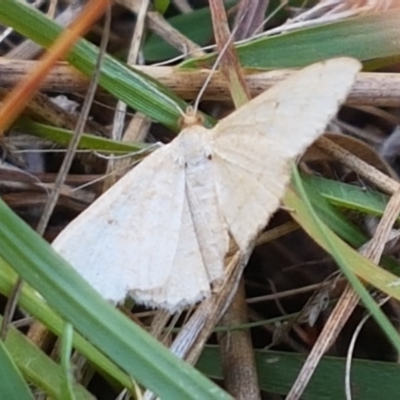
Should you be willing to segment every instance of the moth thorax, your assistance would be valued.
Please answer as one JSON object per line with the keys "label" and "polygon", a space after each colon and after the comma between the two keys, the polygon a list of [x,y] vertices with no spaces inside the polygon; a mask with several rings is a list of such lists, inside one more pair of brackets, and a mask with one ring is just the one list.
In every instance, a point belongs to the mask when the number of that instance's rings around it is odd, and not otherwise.
{"label": "moth thorax", "polygon": [[181,140],[180,141],[181,151],[184,161],[185,166],[189,166],[198,164],[206,161],[212,159],[212,149],[211,151],[212,143],[211,144],[212,138],[211,131],[203,127],[198,125],[186,127],[181,133],[180,136]]}

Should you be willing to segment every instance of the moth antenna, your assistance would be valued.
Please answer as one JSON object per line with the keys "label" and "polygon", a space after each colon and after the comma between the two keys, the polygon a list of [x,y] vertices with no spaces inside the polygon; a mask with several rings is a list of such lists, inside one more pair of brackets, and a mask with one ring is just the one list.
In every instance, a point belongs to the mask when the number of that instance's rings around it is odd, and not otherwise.
{"label": "moth antenna", "polygon": [[[211,79],[213,74],[217,68],[222,57],[224,55],[227,48],[231,43],[234,38],[235,34],[241,23],[244,17],[243,14],[241,18],[238,22],[234,28],[233,28],[229,37],[221,51],[217,57],[214,64],[209,73],[205,81],[200,90],[193,107],[195,113],[197,113],[200,101]],[[262,26],[278,12],[282,8],[287,4],[287,0],[285,0],[281,5],[277,7],[275,11],[267,18],[264,20],[260,26]],[[240,41],[237,43],[241,43]]]}
{"label": "moth antenna", "polygon": [[213,66],[210,71],[205,81],[202,86],[196,99],[193,108],[195,113],[197,113],[199,104],[202,97],[211,79],[213,74],[216,70],[225,52],[230,44],[231,44],[235,34],[241,22],[241,19],[238,24],[235,26],[230,35],[228,39],[224,45],[221,51],[218,55]]}
{"label": "moth antenna", "polygon": [[[186,57],[191,55],[195,53],[195,51],[193,50],[179,55],[173,58],[167,59],[169,60],[162,61],[158,63],[152,64],[154,66],[162,66],[167,65],[174,62],[184,59]],[[216,47],[215,43],[214,45],[209,45],[201,47],[201,50],[205,51],[207,50],[211,50],[216,48]]]}

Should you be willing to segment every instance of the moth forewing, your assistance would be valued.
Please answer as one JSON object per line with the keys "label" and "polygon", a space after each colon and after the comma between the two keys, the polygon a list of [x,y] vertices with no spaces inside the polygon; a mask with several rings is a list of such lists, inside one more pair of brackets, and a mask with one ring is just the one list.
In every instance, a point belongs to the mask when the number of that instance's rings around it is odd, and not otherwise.
{"label": "moth forewing", "polygon": [[130,289],[149,290],[164,285],[171,273],[176,251],[182,235],[182,219],[185,195],[185,182],[184,169],[173,160],[170,148],[177,146],[173,143],[161,148],[154,152],[124,176],[66,227],[55,240],[52,245],[86,280],[106,298],[115,303],[123,301]]}
{"label": "moth forewing", "polygon": [[[159,307],[167,309],[173,312],[190,305],[194,304],[210,294],[210,280],[204,265],[203,258],[197,238],[187,198],[185,196],[182,212],[180,216],[181,220],[180,230],[175,253],[167,279],[159,286],[151,289],[134,287],[133,284],[129,283],[129,294],[138,301],[152,307]],[[153,243],[153,251],[158,251],[156,243]]]}
{"label": "moth forewing", "polygon": [[338,58],[312,65],[300,71],[257,97],[218,123],[213,130],[214,142],[213,146],[218,197],[227,225],[236,242],[243,251],[266,224],[278,205],[290,175],[288,167],[290,160],[299,155],[323,133],[324,129],[346,98],[362,65],[357,61],[349,58]]}

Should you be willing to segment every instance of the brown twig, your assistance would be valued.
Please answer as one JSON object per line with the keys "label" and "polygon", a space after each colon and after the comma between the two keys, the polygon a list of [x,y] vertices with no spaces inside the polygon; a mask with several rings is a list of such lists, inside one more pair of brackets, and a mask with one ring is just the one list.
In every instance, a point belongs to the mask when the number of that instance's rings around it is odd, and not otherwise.
{"label": "brown twig", "polygon": [[[400,95],[400,77],[398,73],[359,73],[346,102],[348,104],[383,106],[398,106]],[[188,100],[192,100],[196,98],[209,74],[209,69],[195,70],[186,70],[173,67],[135,66],[136,69],[156,79],[162,84],[168,87],[181,97]],[[41,86],[42,90],[50,92],[73,92],[82,93],[87,91],[88,79],[66,63],[58,62],[48,73]],[[277,83],[288,78],[295,71],[286,69],[281,70],[258,72],[250,71],[242,70],[245,75],[245,80],[252,97],[260,94]],[[0,58],[0,86],[7,88],[13,87],[26,74],[34,68],[37,61],[8,60]],[[227,82],[222,72],[215,71],[203,95],[204,100],[230,101],[231,97]]]}

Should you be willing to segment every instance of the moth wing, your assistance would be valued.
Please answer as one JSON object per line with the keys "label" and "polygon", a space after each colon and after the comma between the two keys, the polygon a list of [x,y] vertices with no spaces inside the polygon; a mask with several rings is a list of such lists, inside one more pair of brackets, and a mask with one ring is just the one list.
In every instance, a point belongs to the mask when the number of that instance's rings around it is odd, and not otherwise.
{"label": "moth wing", "polygon": [[107,299],[116,302],[122,301],[133,288],[145,291],[160,287],[169,279],[182,232],[181,227],[185,201],[185,169],[177,163],[176,150],[172,143],[154,152],[122,178],[66,227],[53,243],[53,248],[65,258],[91,285]]}
{"label": "moth wing", "polygon": [[[140,291],[131,291],[132,297],[140,299],[150,306],[159,306],[174,311],[188,305],[193,304],[210,294],[211,290],[210,283],[224,278],[224,258],[228,250],[229,238],[226,225],[219,205],[213,173],[212,161],[205,155],[199,162],[192,163],[188,162],[185,169],[186,193],[183,211],[180,237],[172,269],[167,281],[163,286],[146,292]],[[209,132],[204,127],[192,127],[188,137],[190,142],[197,135],[203,136],[203,144],[207,147],[211,144],[208,142]],[[187,135],[181,135],[179,139],[186,141]]]}
{"label": "moth wing", "polygon": [[229,247],[229,236],[223,213],[219,203],[216,189],[216,185],[212,160],[205,157],[202,163],[197,164],[186,169],[186,192],[191,215],[196,233],[197,238],[208,277],[210,282],[216,281],[222,278],[224,274],[224,259]]}
{"label": "moth wing", "polygon": [[202,299],[210,294],[210,280],[204,264],[201,250],[187,198],[186,196],[183,207],[179,238],[171,270],[166,281],[161,286],[147,290],[136,289],[130,290],[131,297],[151,307],[160,307],[173,312],[189,305],[191,305]]}
{"label": "moth wing", "polygon": [[338,58],[315,64],[304,69],[260,95],[219,122],[213,129],[214,136],[213,155],[218,197],[230,232],[241,249],[246,250],[249,244],[266,224],[271,215],[278,207],[290,175],[289,168],[290,160],[302,153],[323,131],[330,120],[336,113],[349,92],[361,67],[358,61],[348,58]]}

